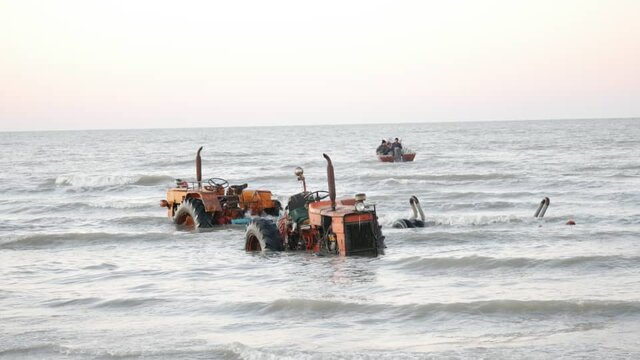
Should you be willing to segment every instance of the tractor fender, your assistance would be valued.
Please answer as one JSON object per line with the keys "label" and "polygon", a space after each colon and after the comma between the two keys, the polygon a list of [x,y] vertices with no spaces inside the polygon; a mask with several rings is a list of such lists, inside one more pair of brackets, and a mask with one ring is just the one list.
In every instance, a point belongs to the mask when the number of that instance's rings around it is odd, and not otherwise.
{"label": "tractor fender", "polygon": [[185,198],[185,200],[195,198],[200,199],[204,205],[205,211],[209,213],[221,211],[223,210],[219,200],[217,194],[212,192],[196,192],[192,193],[188,193]]}

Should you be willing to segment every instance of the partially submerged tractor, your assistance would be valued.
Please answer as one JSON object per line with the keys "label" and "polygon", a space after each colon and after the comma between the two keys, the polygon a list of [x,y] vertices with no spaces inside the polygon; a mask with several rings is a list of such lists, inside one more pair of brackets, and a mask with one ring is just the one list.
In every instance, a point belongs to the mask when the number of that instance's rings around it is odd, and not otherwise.
{"label": "partially submerged tractor", "polygon": [[227,180],[220,178],[210,178],[203,182],[202,177],[202,168],[200,154],[202,147],[197,150],[196,161],[196,181],[192,182],[176,179],[176,187],[167,190],[167,199],[160,202],[161,206],[167,208],[168,216],[178,225],[199,228],[207,228],[219,225],[247,222],[246,215],[255,216],[261,216],[265,215],[278,216],[282,207],[278,200],[274,200],[270,191],[264,190],[249,190],[247,184],[235,185],[230,185]]}
{"label": "partially submerged tractor", "polygon": [[276,223],[270,219],[256,218],[247,227],[245,238],[245,250],[250,251],[262,251],[305,250],[323,254],[337,254],[345,256],[356,255],[377,256],[385,247],[384,240],[378,220],[375,205],[366,203],[366,194],[356,194],[354,198],[349,198],[336,200],[334,169],[329,155],[322,154],[327,161],[328,191],[307,191],[306,184],[302,168],[296,168],[295,173],[303,184],[303,191],[290,197],[284,213]]}

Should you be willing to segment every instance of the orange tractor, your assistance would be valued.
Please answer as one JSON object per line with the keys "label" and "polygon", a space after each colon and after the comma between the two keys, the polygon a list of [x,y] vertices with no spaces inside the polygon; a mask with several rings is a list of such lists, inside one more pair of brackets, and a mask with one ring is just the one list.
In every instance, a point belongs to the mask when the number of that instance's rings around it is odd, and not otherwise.
{"label": "orange tractor", "polygon": [[308,250],[316,253],[348,255],[368,255],[377,256],[385,247],[384,240],[378,220],[375,205],[365,203],[366,194],[356,194],[354,198],[336,200],[334,169],[329,155],[322,154],[327,161],[328,191],[307,191],[302,167],[296,168],[295,173],[303,184],[303,191],[290,197],[283,216],[275,223],[269,219],[259,218],[253,219],[247,228],[245,236],[245,250],[250,251],[270,250],[274,251],[293,250]]}
{"label": "orange tractor", "polygon": [[177,179],[175,188],[167,189],[167,200],[161,200],[160,205],[167,208],[169,218],[173,219],[174,224],[198,228],[208,228],[212,226],[243,222],[246,214],[253,216],[269,215],[278,216],[281,209],[280,201],[272,199],[271,191],[261,190],[247,190],[247,184],[237,185],[230,185],[227,180],[220,178],[209,178],[203,186],[201,167],[200,147],[197,152],[196,161],[196,182],[189,182]]}

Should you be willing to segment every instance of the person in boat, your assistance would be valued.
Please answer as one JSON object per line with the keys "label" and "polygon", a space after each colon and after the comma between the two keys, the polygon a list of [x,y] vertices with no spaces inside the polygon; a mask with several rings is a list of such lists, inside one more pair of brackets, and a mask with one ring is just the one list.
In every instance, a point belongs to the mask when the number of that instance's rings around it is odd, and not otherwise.
{"label": "person in boat", "polygon": [[383,139],[381,145],[378,146],[376,150],[376,154],[379,155],[385,155],[389,153],[390,149],[386,140]]}
{"label": "person in boat", "polygon": [[402,149],[402,147],[401,143],[400,143],[398,138],[395,138],[395,140],[391,145],[392,152],[396,148]]}
{"label": "person in boat", "polygon": [[393,154],[394,160],[395,161],[402,161],[402,146],[398,138],[395,138],[395,140],[391,146],[391,153]]}

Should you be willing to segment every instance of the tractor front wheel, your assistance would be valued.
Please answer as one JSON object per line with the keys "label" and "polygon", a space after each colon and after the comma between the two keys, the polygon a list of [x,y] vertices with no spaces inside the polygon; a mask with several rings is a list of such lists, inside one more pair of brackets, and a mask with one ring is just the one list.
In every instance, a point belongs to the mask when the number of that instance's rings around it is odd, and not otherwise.
{"label": "tractor front wheel", "polygon": [[250,224],[247,227],[245,237],[245,251],[261,251],[265,250],[278,251],[283,251],[284,249],[276,224],[269,219],[257,218],[252,220]]}
{"label": "tractor front wheel", "polygon": [[184,202],[179,205],[175,212],[174,219],[174,224],[188,227],[203,228],[209,228],[213,226],[212,220],[210,215],[206,213],[204,205],[200,199],[185,199]]}

